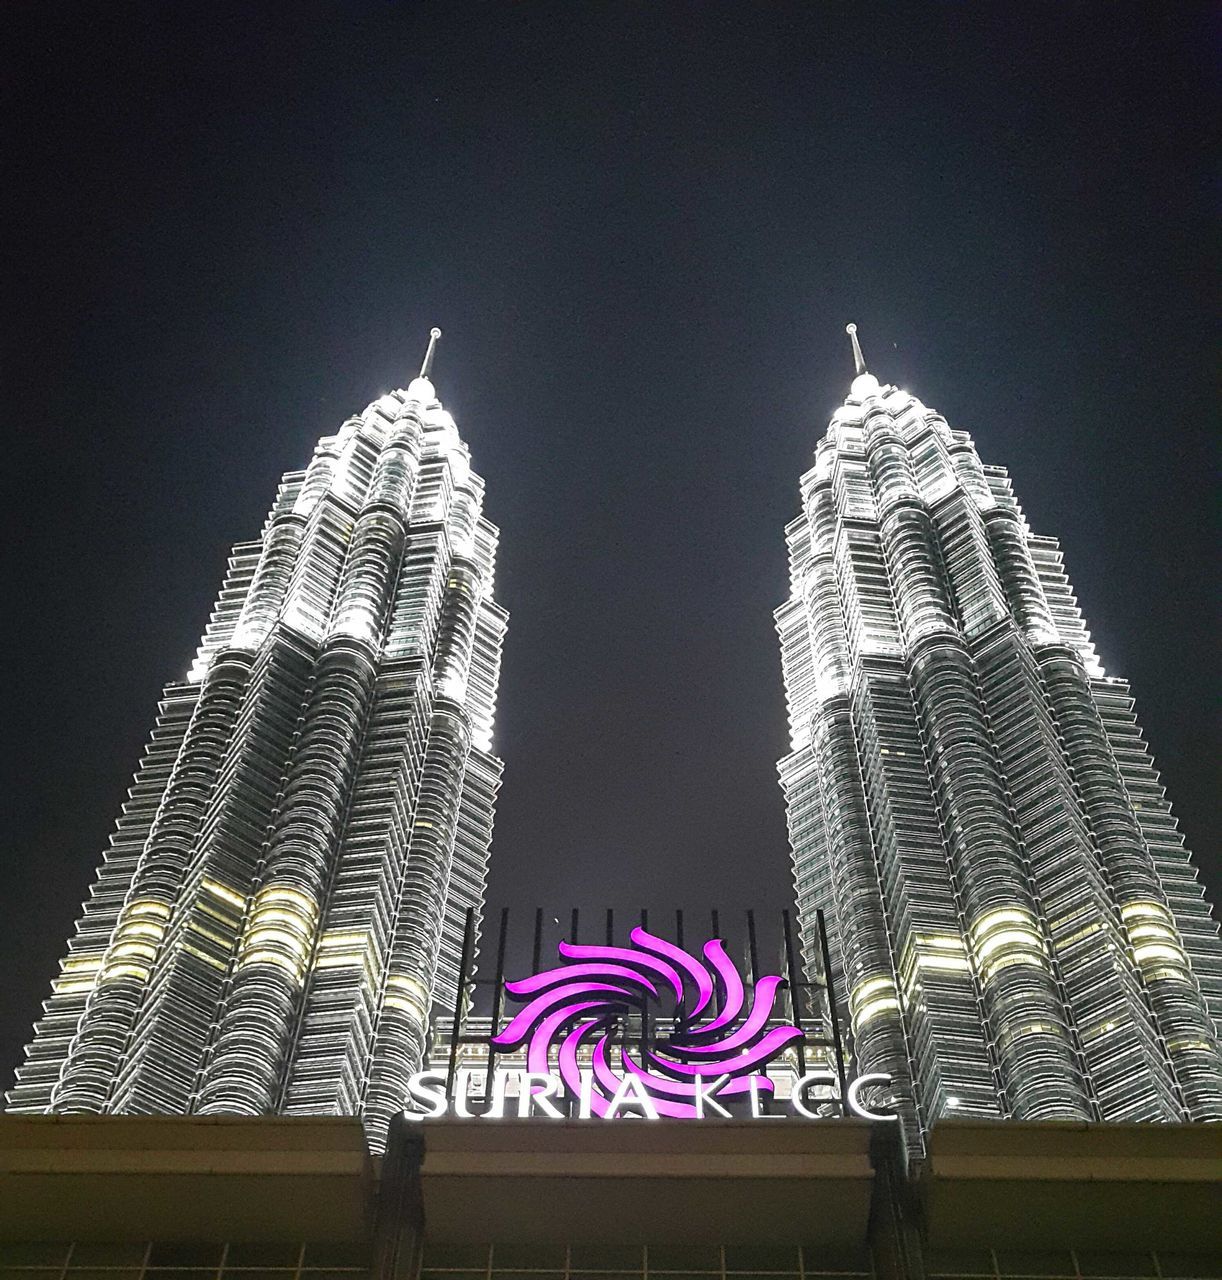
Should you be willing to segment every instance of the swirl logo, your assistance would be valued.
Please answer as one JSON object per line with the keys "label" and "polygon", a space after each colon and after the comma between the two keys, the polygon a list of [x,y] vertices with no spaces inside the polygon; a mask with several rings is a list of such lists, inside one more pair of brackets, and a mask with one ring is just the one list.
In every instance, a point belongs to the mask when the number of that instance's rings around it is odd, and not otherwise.
{"label": "swirl logo", "polygon": [[[549,1074],[551,1048],[556,1045],[559,1074],[570,1094],[588,1100],[592,1113],[605,1118],[627,1091],[645,1090],[660,1116],[695,1118],[715,1092],[720,1096],[771,1094],[774,1084],[761,1069],[803,1034],[799,1027],[782,1021],[774,1011],[781,977],[759,977],[749,998],[743,980],[720,939],[705,943],[701,959],[638,926],[631,932],[631,948],[559,942],[561,965],[504,985],[508,993],[525,1004],[491,1043],[501,1050],[527,1045],[527,1072]],[[671,1032],[633,1054],[621,1034],[629,1011],[660,1003],[665,988],[675,999]],[[583,1084],[580,1058],[588,1051],[591,1075]]]}

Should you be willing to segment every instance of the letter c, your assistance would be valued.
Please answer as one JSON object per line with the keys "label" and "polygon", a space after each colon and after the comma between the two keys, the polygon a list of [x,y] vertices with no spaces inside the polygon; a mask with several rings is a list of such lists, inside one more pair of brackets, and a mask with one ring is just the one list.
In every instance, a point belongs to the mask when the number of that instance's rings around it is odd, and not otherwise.
{"label": "letter c", "polygon": [[860,1117],[874,1121],[898,1121],[899,1117],[893,1113],[879,1113],[870,1110],[861,1099],[861,1091],[871,1084],[890,1085],[893,1079],[889,1073],[870,1073],[858,1077],[850,1084],[847,1093],[847,1101],[849,1109]]}
{"label": "letter c", "polygon": [[803,1076],[795,1082],[790,1100],[792,1107],[797,1114],[807,1119],[815,1120],[820,1118],[817,1112],[808,1108],[805,1102],[805,1096],[809,1087],[818,1084],[834,1085],[837,1080],[836,1074],[828,1069],[818,1069]]}

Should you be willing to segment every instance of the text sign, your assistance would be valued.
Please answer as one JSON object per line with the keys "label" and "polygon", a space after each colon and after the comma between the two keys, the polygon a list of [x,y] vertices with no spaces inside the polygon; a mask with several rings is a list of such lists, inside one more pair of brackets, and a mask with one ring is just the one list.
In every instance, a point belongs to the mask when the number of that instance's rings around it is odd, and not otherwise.
{"label": "text sign", "polygon": [[[422,1110],[406,1112],[411,1120],[453,1114],[498,1119],[505,1115],[507,1098],[516,1090],[518,1115],[563,1118],[562,1100],[575,1104],[579,1118],[730,1118],[735,1114],[724,1104],[736,1102],[754,1118],[818,1118],[811,1103],[838,1100],[854,1114],[876,1121],[896,1118],[870,1109],[862,1098],[863,1089],[890,1084],[888,1075],[862,1075],[838,1099],[836,1074],[829,1070],[808,1071],[793,1085],[786,1113],[762,1106],[762,1099],[775,1097],[775,1085],[765,1069],[805,1036],[777,1007],[784,980],[775,974],[758,977],[748,988],[720,938],[707,941],[698,956],[638,926],[630,933],[631,947],[559,942],[560,965],[505,984],[506,994],[523,1005],[488,1042],[494,1051],[525,1051],[525,1070],[494,1071],[482,1111],[470,1109],[470,1071],[458,1072],[452,1097],[446,1091],[447,1072],[421,1070],[409,1079],[409,1096]],[[645,1033],[663,1000],[674,1007],[661,1034]],[[640,1036],[625,1035],[627,1021],[634,1014],[642,1029]]]}

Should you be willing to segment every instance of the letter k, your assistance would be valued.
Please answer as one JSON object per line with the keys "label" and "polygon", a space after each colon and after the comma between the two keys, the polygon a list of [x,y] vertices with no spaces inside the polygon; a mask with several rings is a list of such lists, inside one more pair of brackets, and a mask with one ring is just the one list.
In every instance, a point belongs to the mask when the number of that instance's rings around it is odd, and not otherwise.
{"label": "letter k", "polygon": [[710,1085],[706,1087],[704,1083],[704,1077],[696,1076],[694,1097],[696,1114],[697,1118],[705,1118],[706,1113],[705,1109],[706,1103],[714,1109],[713,1113],[726,1118],[732,1118],[731,1113],[716,1101],[715,1095],[731,1078],[729,1074],[723,1074]]}

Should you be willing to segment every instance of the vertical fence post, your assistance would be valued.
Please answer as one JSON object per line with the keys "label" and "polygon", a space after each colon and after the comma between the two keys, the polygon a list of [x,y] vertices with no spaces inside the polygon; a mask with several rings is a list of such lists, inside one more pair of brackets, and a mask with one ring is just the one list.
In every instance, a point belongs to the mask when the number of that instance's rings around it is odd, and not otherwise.
{"label": "vertical fence post", "polygon": [[825,990],[832,1030],[841,1097],[841,1112],[845,1115],[847,1106],[847,1077],[843,1046],[840,1030],[833,970],[827,938],[825,918],[823,910],[818,908],[816,915],[824,972]]}
{"label": "vertical fence post", "polygon": [[491,1034],[488,1042],[484,1092],[485,1104],[491,1098],[492,1076],[496,1050],[493,1041],[500,1029],[499,1025],[502,1007],[506,942],[508,923],[508,908],[503,908],[501,914],[491,1018]]}
{"label": "vertical fence post", "polygon": [[475,908],[467,908],[466,917],[451,1030],[449,1060],[447,1074],[447,1093],[453,1097],[456,1077],[458,1050],[464,1018],[466,989],[473,957],[475,925]]}
{"label": "vertical fence post", "polygon": [[805,1075],[807,1070],[805,1047],[805,1030],[802,1020],[802,1008],[798,978],[799,970],[794,943],[789,913],[787,909],[782,911],[783,931],[791,1010],[795,1024],[803,1031],[803,1037],[796,1044],[800,1075]]}
{"label": "vertical fence post", "polygon": [[753,992],[758,979],[759,963],[757,938],[754,911],[749,908],[746,914],[748,937],[748,952],[751,983]]}

